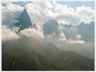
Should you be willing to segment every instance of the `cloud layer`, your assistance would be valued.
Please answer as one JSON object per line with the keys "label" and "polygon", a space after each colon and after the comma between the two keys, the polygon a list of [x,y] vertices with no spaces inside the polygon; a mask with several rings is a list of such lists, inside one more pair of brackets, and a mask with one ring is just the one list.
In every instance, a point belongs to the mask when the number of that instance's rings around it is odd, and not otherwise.
{"label": "cloud layer", "polygon": [[[84,40],[78,40],[79,39],[81,38],[81,35],[78,35],[77,33],[76,38],[75,40],[71,39],[70,37],[69,40],[68,39],[67,40],[65,34],[63,33],[62,30],[60,34],[60,38],[58,39],[59,41],[63,41],[68,43],[75,43],[76,44],[76,43],[85,43],[85,41]],[[76,40],[77,39],[77,40]]]}
{"label": "cloud layer", "polygon": [[7,41],[14,40],[20,38],[20,36],[10,29],[5,26],[2,26],[2,41]]}
{"label": "cloud layer", "polygon": [[44,39],[43,31],[38,30],[34,28],[30,28],[28,29],[27,29],[20,31],[20,35],[21,37],[24,36],[29,37],[35,39],[39,39],[37,40],[42,39]]}
{"label": "cloud layer", "polygon": [[[67,5],[63,5],[59,3],[53,2],[53,3],[49,1],[37,2],[36,1],[32,3],[27,3],[25,7],[26,7],[27,10],[33,24],[35,23],[38,24],[36,23],[41,24],[43,24],[47,21],[51,19],[54,19],[58,21],[58,23],[68,24],[77,25],[78,25],[82,22],[89,22],[93,20],[91,19],[94,15],[94,9],[93,11],[90,7],[86,7],[83,5],[80,7],[76,7],[76,10],[71,7],[67,7]],[[3,24],[7,24],[5,23],[11,24],[15,22],[17,21],[13,19],[17,18],[18,18],[18,17],[24,8],[18,5],[14,4],[13,3],[9,1],[7,2],[3,1],[2,3],[5,3],[7,6],[2,7],[2,20]],[[11,19],[11,23],[10,21]]]}
{"label": "cloud layer", "polygon": [[85,7],[84,5],[80,7],[77,7],[76,10],[71,7],[67,7],[67,5],[61,5],[60,3],[56,3],[56,2],[52,4],[50,1],[46,1],[44,2],[38,2],[30,3],[26,5],[26,9],[27,9],[31,19],[33,23],[40,23],[41,21],[41,24],[51,19],[54,19],[58,21],[58,23],[70,24],[74,25],[78,25],[82,22],[90,22],[92,17],[94,16],[94,10],[93,10],[89,7]]}

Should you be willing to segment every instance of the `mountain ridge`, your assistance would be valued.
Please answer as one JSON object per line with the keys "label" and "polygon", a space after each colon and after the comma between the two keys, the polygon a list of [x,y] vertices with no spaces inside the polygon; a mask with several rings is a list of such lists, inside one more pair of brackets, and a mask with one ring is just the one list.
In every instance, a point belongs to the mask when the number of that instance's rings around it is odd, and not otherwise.
{"label": "mountain ridge", "polygon": [[[11,56],[13,57],[17,57],[17,61],[18,60],[11,69],[12,70],[90,70],[91,67],[93,70],[94,66],[94,61],[91,59],[85,57],[74,52],[70,51],[66,51],[58,49],[53,43],[49,43],[45,41],[43,42],[37,42],[37,40],[35,44],[35,42],[30,43],[30,40],[25,46],[22,42],[20,45],[18,41],[17,40],[17,44],[14,42],[9,43],[10,45],[9,44],[10,48],[9,46],[9,49],[3,51],[3,54],[7,54],[8,55],[7,59],[10,60],[8,59],[12,57]],[[6,62],[7,65],[6,56],[2,56],[3,58],[3,71],[4,69],[7,70],[9,69],[5,66],[4,66]],[[23,63],[24,67],[20,68],[17,67],[18,65],[23,66],[20,64],[19,63],[19,62],[24,63],[24,65]],[[4,48],[5,44],[4,46],[4,43],[2,47]],[[11,43],[13,46],[13,48],[11,45],[10,47]],[[7,44],[5,48],[8,47]],[[28,67],[25,67],[26,66]]]}

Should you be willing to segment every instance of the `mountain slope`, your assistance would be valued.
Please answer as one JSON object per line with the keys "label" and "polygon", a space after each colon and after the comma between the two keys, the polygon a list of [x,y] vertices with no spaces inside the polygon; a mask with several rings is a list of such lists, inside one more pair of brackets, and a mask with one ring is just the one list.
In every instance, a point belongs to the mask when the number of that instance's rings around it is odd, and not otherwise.
{"label": "mountain slope", "polygon": [[[51,43],[44,41],[40,41],[26,38],[22,39],[24,38],[20,39],[19,39],[16,41],[7,42],[10,44],[4,43],[3,42],[2,49],[3,47],[2,62],[2,70],[8,70],[9,68],[9,64],[13,59],[11,58],[17,57],[17,58],[14,65],[11,68],[11,70],[90,70],[90,68],[94,69],[94,62],[93,60],[82,56],[74,52],[70,51],[66,51],[58,49],[53,43]],[[6,65],[7,63],[7,67]]]}

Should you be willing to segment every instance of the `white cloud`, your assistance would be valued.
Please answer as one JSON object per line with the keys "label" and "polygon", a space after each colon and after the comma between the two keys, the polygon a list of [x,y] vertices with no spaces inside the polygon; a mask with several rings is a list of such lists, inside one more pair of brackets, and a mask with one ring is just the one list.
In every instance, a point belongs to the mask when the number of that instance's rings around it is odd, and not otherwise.
{"label": "white cloud", "polygon": [[[51,4],[51,2],[47,1],[43,1],[45,2],[36,2],[27,4],[26,7],[28,11],[30,16],[33,23],[40,22],[43,24],[45,22],[51,19],[55,19],[59,22],[58,23],[70,24],[74,25],[78,25],[82,22],[86,22],[87,19],[87,22],[90,22],[91,20],[90,16],[91,17],[92,17],[94,12],[95,11],[90,8],[91,7],[80,6],[82,7],[77,7],[77,9],[75,10],[71,7],[67,7],[67,5],[62,5],[58,3],[54,2]],[[50,11],[53,10],[54,10],[54,12]],[[52,10],[49,9],[50,7],[51,9]],[[83,15],[84,13],[85,15],[85,16]],[[85,19],[86,16],[86,20]]]}
{"label": "white cloud", "polygon": [[[94,16],[94,10],[93,10],[89,7],[85,7],[84,5],[80,7],[77,7],[75,11],[72,7],[67,7],[67,5],[63,5],[59,3],[56,3],[54,0],[52,4],[50,1],[42,1],[44,2],[40,1],[34,1],[33,3],[29,3],[25,6],[31,19],[31,21],[33,24],[36,23],[41,24],[41,25],[48,21],[52,19],[54,19],[58,21],[58,23],[70,24],[74,25],[78,25],[82,22],[89,22],[93,20],[90,18]],[[3,24],[7,24],[6,23],[10,24],[12,23],[8,21],[12,21],[16,22],[16,21],[15,19],[19,16],[23,9],[23,8],[18,5],[12,4],[12,2],[8,2],[10,1],[6,2],[2,2],[7,4],[7,6],[3,7],[2,12]]]}
{"label": "white cloud", "polygon": [[52,4],[55,5],[56,1],[53,1]]}
{"label": "white cloud", "polygon": [[55,17],[58,22],[61,23],[67,24],[78,25],[82,22],[88,22],[88,23],[93,20],[91,19],[94,15],[94,10],[93,10],[89,7],[85,7],[84,5],[80,7],[77,7],[75,11],[73,8],[69,7],[66,6],[68,5],[62,5],[58,3],[55,3],[55,8],[54,9],[55,13],[57,13]]}
{"label": "white cloud", "polygon": [[81,39],[81,35],[77,34],[75,38],[77,39]]}
{"label": "white cloud", "polygon": [[47,38],[52,38],[52,35],[48,35]]}
{"label": "white cloud", "polygon": [[2,26],[2,41],[7,41],[14,40],[20,38],[18,34],[17,34],[13,31],[5,26]]}
{"label": "white cloud", "polygon": [[64,29],[64,27],[60,25],[59,24],[58,30],[60,31]]}
{"label": "white cloud", "polygon": [[56,36],[55,32],[51,34],[54,36]]}
{"label": "white cloud", "polygon": [[59,25],[58,29],[59,31],[63,31],[63,33],[65,33],[67,39],[72,38],[74,38],[76,36],[77,32],[77,28],[76,27],[72,27],[68,28],[63,26],[65,25]]}
{"label": "white cloud", "polygon": [[63,41],[67,41],[67,40],[64,33],[61,31],[60,36],[61,37],[57,40]]}
{"label": "white cloud", "polygon": [[82,19],[77,15],[75,10],[71,7],[67,7],[67,5],[62,5],[58,3],[55,3],[54,9],[56,16],[55,17],[58,22],[59,23],[68,24],[77,25],[81,23]]}
{"label": "white cloud", "polygon": [[[61,41],[68,43],[76,43],[74,44],[79,43],[85,43],[85,41],[83,40],[75,40],[71,38],[68,39],[70,40],[67,40],[65,35],[61,30],[60,37],[58,40]],[[81,35],[77,35],[76,37],[80,39],[81,37]]]}
{"label": "white cloud", "polygon": [[85,43],[85,41],[83,40],[73,40],[71,41],[67,42],[69,43]]}
{"label": "white cloud", "polygon": [[62,5],[58,3],[55,3],[54,10],[56,12],[60,15],[68,15],[73,13],[74,12],[76,11],[74,9],[70,7],[68,9],[67,5]]}
{"label": "white cloud", "polygon": [[82,21],[82,20],[78,15],[74,14],[69,14],[67,15],[60,15],[56,16],[56,21],[57,19],[58,23],[69,24],[67,25],[71,24],[75,26],[80,24]]}
{"label": "white cloud", "polygon": [[33,1],[31,1],[21,1],[24,3],[29,3]]}
{"label": "white cloud", "polygon": [[55,14],[50,10],[48,9],[53,7],[51,3],[49,1],[45,1],[43,2],[38,2],[30,3],[25,6],[27,10],[33,24],[36,23],[38,23],[42,25],[43,23],[44,25],[44,21],[45,22],[52,19],[52,16]]}
{"label": "white cloud", "polygon": [[39,39],[37,40],[44,39],[45,38],[43,34],[43,32],[38,26],[37,29],[33,28],[31,28],[25,29],[19,32],[19,34],[18,34],[15,32],[19,29],[16,27],[15,27],[11,29],[10,29],[7,27],[6,26],[2,26],[2,41],[9,41],[19,39],[17,38],[28,37],[34,39]]}
{"label": "white cloud", "polygon": [[94,16],[94,10],[93,10],[89,7],[85,7],[83,4],[81,7],[77,7],[76,10],[77,14],[82,18],[85,19],[89,19]]}
{"label": "white cloud", "polygon": [[42,31],[38,30],[34,28],[28,28],[30,29],[25,29],[21,31],[20,30],[20,34],[21,38],[23,36],[29,37],[35,39],[44,39],[45,38]]}
{"label": "white cloud", "polygon": [[18,21],[16,20],[19,16],[23,10],[24,8],[19,6],[19,5],[12,4],[12,3],[8,1],[8,3],[6,2],[7,5],[3,7],[2,8],[2,25],[10,26],[15,23]]}
{"label": "white cloud", "polygon": [[[87,13],[85,17],[89,17],[88,19],[88,21],[90,17],[92,17],[94,10],[93,11],[90,7],[80,6],[82,7],[77,7],[77,10],[72,9],[74,8],[68,7],[66,6],[68,5],[62,5],[58,3],[54,2],[53,1],[53,6],[50,1],[43,1],[45,2],[40,2],[28,3],[26,6],[27,11],[31,19],[32,24],[36,23],[37,27],[38,25],[38,31],[40,28],[39,24],[41,25],[45,23],[43,22],[45,22],[52,19],[56,19],[59,23],[63,23],[68,24],[77,25],[81,23],[81,22],[86,20],[83,19],[86,19],[81,16],[83,16],[82,12]],[[19,5],[12,4],[12,2],[2,2],[7,4],[7,6],[2,7],[2,25],[10,26],[17,22],[17,20],[16,20],[19,16],[23,10],[24,8],[19,6]],[[60,36],[62,37],[60,37],[61,39],[59,40],[65,40],[65,41],[67,40],[64,33],[66,32],[61,32]],[[70,31],[67,29],[63,27],[59,27],[59,30],[62,31],[62,28],[63,29],[68,30],[68,32],[71,32],[72,31],[72,33],[74,28],[69,28],[73,30],[71,30]],[[75,37],[78,39],[80,39],[80,36]],[[55,12],[50,11],[52,10],[53,8]],[[75,29],[74,31],[76,31]],[[91,19],[90,20],[91,22]]]}
{"label": "white cloud", "polygon": [[51,33],[53,34],[47,35],[47,39],[51,39],[56,37],[56,36],[55,32]]}

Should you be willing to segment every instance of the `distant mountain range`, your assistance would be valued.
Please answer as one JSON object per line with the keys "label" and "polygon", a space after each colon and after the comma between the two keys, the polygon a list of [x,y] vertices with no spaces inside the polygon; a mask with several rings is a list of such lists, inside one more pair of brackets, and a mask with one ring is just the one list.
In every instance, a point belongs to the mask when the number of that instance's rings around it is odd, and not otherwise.
{"label": "distant mountain range", "polygon": [[[62,29],[62,30],[65,35],[67,39],[72,38],[73,38],[77,35],[75,34],[79,34],[83,37],[81,39],[87,42],[88,41],[94,41],[94,21],[93,21],[89,24],[85,24],[83,21],[80,25],[74,26],[70,24],[71,25],[64,24],[66,25],[62,24],[59,25],[57,21],[55,20],[51,20],[49,21],[45,23],[44,22],[43,29],[45,36],[46,34],[49,35],[55,32],[56,36],[59,36],[60,31],[58,30],[59,26],[61,26],[65,29]],[[71,28],[72,30],[72,26],[74,30],[75,29],[77,30],[72,31]]]}
{"label": "distant mountain range", "polygon": [[86,41],[90,41],[89,40],[93,41],[94,39],[94,24],[95,24],[93,20],[90,24],[86,24],[83,22],[79,25],[77,27],[77,31],[81,36],[82,34],[82,39]]}
{"label": "distant mountain range", "polygon": [[[71,25],[64,24],[66,25],[62,24],[58,24],[58,22],[57,21],[53,19],[54,20],[47,21],[47,22],[43,24],[43,31],[45,36],[52,35],[52,33],[53,33],[57,34],[55,35],[59,37],[60,31],[58,30],[59,26],[61,26],[65,28],[67,28],[67,30],[65,29],[62,30],[65,35],[67,39],[72,38],[74,38],[76,34],[79,34],[83,37],[81,39],[85,41],[94,41],[94,21],[93,21],[89,24],[85,24],[83,21],[80,25],[74,26],[70,24]],[[32,24],[29,16],[25,8],[24,10],[21,14],[18,20],[19,22],[15,24],[15,26],[20,27],[18,31],[20,32],[22,30],[26,29],[30,27],[32,27],[36,28],[36,27],[35,23],[34,25]],[[73,31],[69,29],[72,28],[72,27],[76,29],[76,31],[72,32]]]}
{"label": "distant mountain range", "polygon": [[[77,70],[89,70],[93,69],[94,71],[94,59],[91,59],[83,56],[73,51],[66,51],[62,49],[60,49],[52,43],[50,42],[45,41],[47,40],[41,39],[43,40],[38,40],[26,37],[22,37],[22,38],[16,40],[10,41],[2,42],[2,70],[5,71],[11,70],[20,71],[24,70],[24,71],[28,70],[26,71],[33,70],[53,70],[51,71],[58,70],[62,70],[60,71],[65,70],[69,71],[72,70],[70,71]],[[14,25],[18,27],[19,27],[19,31],[18,32],[20,32],[22,30],[29,28],[31,26],[36,27],[34,26],[33,26],[29,17],[26,10],[24,8],[24,10],[20,16],[21,17],[17,20],[20,21]],[[51,34],[55,32],[56,35],[59,36],[59,32],[58,28],[59,26],[57,21],[55,20],[51,20],[47,22],[43,25],[43,27],[44,35],[46,36]],[[12,62],[12,60],[16,57],[15,63],[10,67],[10,65]],[[73,27],[71,26],[64,26],[68,28]],[[88,28],[86,29],[90,29],[92,28]],[[80,26],[77,27],[80,28]]]}

